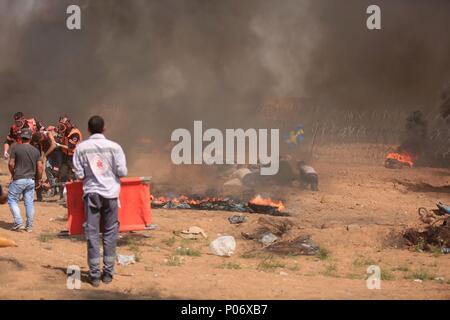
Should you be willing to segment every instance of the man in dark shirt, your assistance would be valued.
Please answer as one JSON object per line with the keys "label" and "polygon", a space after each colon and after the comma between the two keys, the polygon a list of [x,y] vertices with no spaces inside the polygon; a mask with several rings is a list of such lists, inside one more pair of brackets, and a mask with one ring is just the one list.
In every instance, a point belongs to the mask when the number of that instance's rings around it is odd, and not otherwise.
{"label": "man in dark shirt", "polygon": [[[40,152],[34,147],[30,145],[33,131],[29,128],[23,128],[20,135],[23,144],[15,144],[12,148],[9,163],[9,169],[13,180],[9,187],[8,198],[8,203],[15,222],[12,231],[21,231],[25,229],[28,232],[32,232],[34,212],[34,196],[35,186],[42,183],[43,164]],[[26,227],[24,227],[19,206],[19,200],[21,195],[23,195],[27,220]],[[37,179],[37,185],[35,181]]]}

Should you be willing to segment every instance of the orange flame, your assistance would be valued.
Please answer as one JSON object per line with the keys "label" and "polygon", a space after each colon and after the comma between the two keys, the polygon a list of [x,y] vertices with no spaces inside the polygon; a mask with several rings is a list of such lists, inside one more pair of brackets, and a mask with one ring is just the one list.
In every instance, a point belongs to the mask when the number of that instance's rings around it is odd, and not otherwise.
{"label": "orange flame", "polygon": [[274,201],[270,198],[264,198],[259,195],[256,196],[256,197],[249,201],[253,204],[260,205],[269,206],[277,208],[278,211],[283,211],[285,208],[284,204],[280,201]]}
{"label": "orange flame", "polygon": [[206,197],[201,199],[192,199],[185,195],[182,195],[178,197],[165,197],[163,196],[156,198],[152,196],[151,195],[151,199],[154,204],[164,204],[168,202],[171,202],[175,204],[185,203],[191,205],[198,205],[203,203],[214,202],[223,201],[223,198],[210,197]]}
{"label": "orange flame", "polygon": [[413,167],[414,163],[411,156],[407,153],[405,152],[401,153],[391,152],[386,156],[386,160],[391,159],[397,160],[398,161],[405,165],[410,166],[408,167]]}

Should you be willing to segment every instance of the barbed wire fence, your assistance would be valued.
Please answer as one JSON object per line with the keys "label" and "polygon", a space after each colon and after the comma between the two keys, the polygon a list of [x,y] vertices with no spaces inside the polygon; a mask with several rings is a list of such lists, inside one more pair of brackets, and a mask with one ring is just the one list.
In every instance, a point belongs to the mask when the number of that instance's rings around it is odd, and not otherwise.
{"label": "barbed wire fence", "polygon": [[[278,100],[263,107],[263,117],[283,132],[287,132],[300,124],[304,125],[305,137],[305,150],[310,148],[308,145],[315,133],[315,145],[320,149],[334,150],[334,158],[346,157],[358,162],[379,162],[383,160],[387,152],[393,151],[401,144],[405,134],[405,126],[406,120],[413,110],[404,110],[387,106],[373,110],[369,110],[354,108],[332,108],[321,106],[305,106],[294,100]],[[433,146],[429,150],[430,155],[437,163],[450,164],[450,127],[436,109],[436,112],[429,112],[425,115],[428,125],[428,141]],[[327,157],[332,158],[332,154]]]}

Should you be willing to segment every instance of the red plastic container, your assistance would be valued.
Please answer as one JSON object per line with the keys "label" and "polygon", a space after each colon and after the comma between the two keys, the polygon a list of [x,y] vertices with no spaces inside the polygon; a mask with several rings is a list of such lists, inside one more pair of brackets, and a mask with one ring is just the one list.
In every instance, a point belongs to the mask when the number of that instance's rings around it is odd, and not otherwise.
{"label": "red plastic container", "polygon": [[[144,230],[151,222],[150,188],[145,178],[123,178],[121,181],[121,186],[119,216],[120,232]],[[83,225],[85,220],[84,215],[83,186],[81,182],[78,181],[66,184],[67,192],[68,222],[69,235],[76,235],[84,233]]]}

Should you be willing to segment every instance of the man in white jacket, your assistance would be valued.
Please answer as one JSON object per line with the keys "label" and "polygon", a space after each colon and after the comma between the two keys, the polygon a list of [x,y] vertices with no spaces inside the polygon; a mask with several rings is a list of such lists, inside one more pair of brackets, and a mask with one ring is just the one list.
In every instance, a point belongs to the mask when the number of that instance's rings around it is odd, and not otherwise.
{"label": "man in white jacket", "polygon": [[[104,119],[98,116],[94,116],[89,120],[88,129],[91,135],[89,139],[79,144],[74,154],[73,163],[76,177],[83,181],[85,216],[85,231],[88,247],[88,259],[90,282],[95,287],[100,286],[100,279],[105,283],[110,283],[113,278],[116,255],[117,238],[119,230],[118,215],[118,200],[120,192],[120,178],[127,175],[126,158],[120,145],[105,138],[103,134],[105,130]],[[101,220],[103,220],[103,275],[100,271],[100,250],[99,237]]]}

